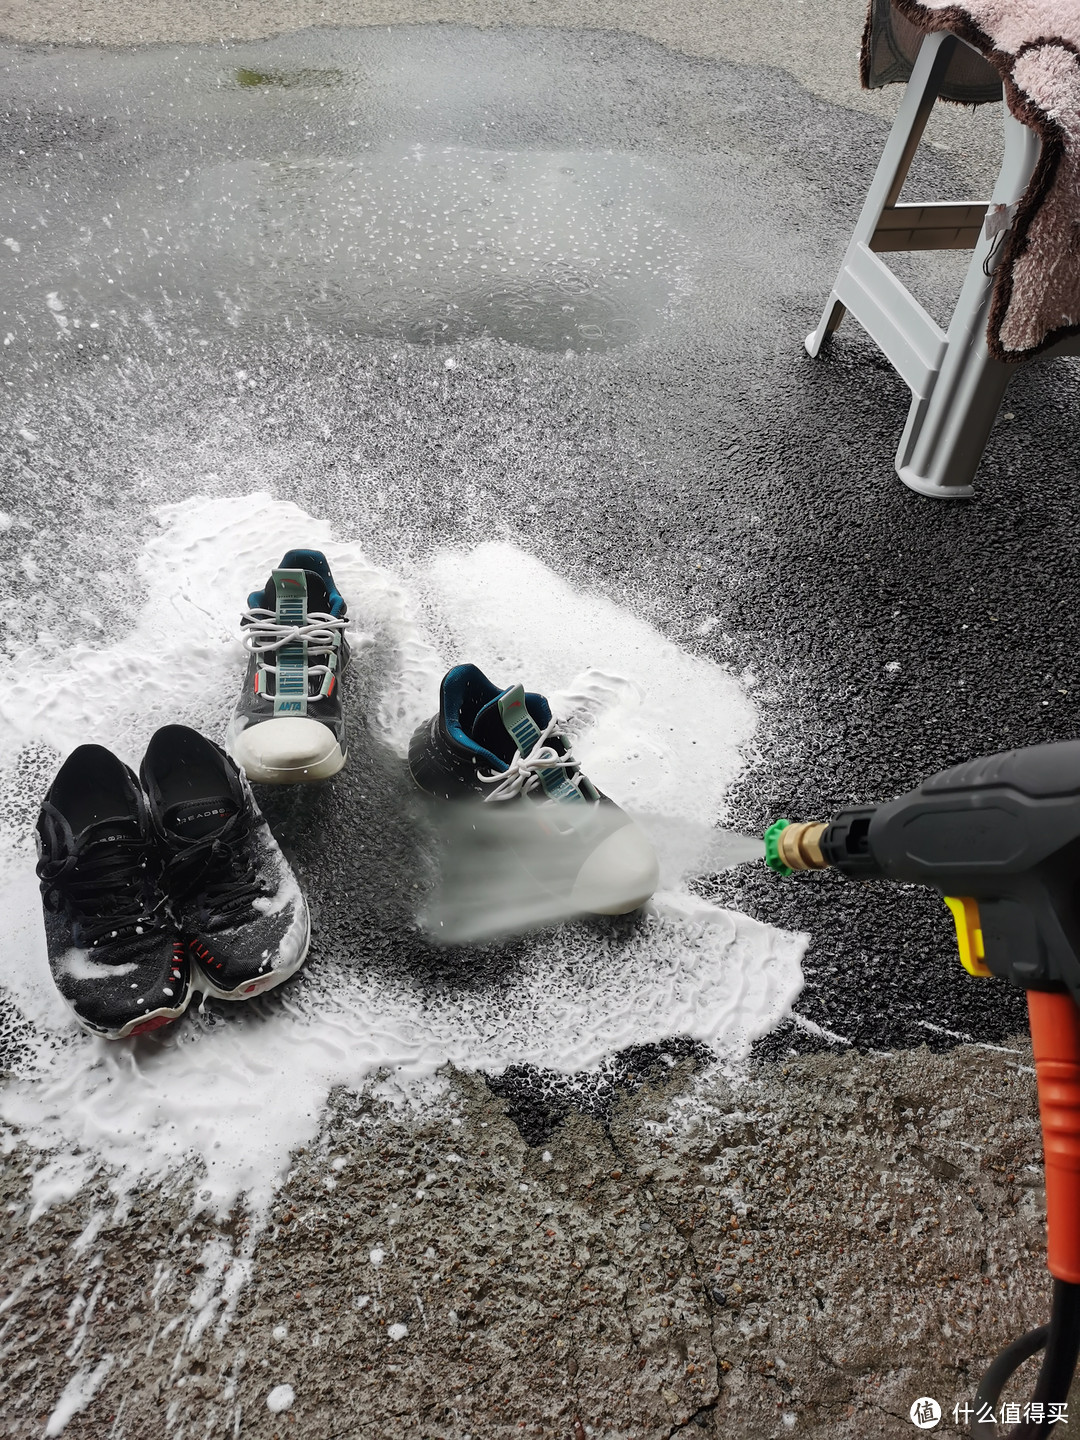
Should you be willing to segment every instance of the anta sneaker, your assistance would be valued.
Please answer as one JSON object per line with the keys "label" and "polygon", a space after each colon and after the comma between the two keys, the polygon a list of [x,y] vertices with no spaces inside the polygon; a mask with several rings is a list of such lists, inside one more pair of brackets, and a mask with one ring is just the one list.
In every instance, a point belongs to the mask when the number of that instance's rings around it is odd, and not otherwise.
{"label": "anta sneaker", "polygon": [[308,911],[292,871],[254,801],[249,786],[230,758],[216,745],[187,727],[175,725],[160,728],[151,739],[140,772],[165,865],[162,881],[187,953],[194,966],[195,987],[225,1000],[242,1000],[278,985],[298,969],[307,954],[310,932]]}
{"label": "anta sneaker", "polygon": [[550,889],[559,889],[570,913],[619,914],[638,908],[652,895],[660,878],[655,852],[638,825],[584,776],[565,739],[559,734],[547,700],[540,694],[525,692],[520,684],[504,689],[492,683],[476,666],[466,664],[452,668],[442,680],[439,713],[415,732],[410,745],[409,767],[418,788],[439,799],[483,801],[489,807],[507,807],[532,824],[487,828],[480,844],[492,844],[492,835],[505,834],[525,867]]}
{"label": "anta sneaker", "polygon": [[192,988],[190,963],[170,921],[159,884],[160,864],[144,797],[133,773],[109,751],[96,744],[75,748],[56,775],[42,805],[36,829],[48,959],[57,988],[84,1028],[114,1040],[158,1028],[179,1017],[188,1005]]}
{"label": "anta sneaker", "polygon": [[253,783],[284,784],[325,779],[343,768],[347,752],[340,681],[348,662],[346,603],[336,589],[326,557],[315,550],[289,550],[260,592],[251,593],[241,624],[241,635],[250,655],[244,689],[236,706],[226,737],[226,748]]}

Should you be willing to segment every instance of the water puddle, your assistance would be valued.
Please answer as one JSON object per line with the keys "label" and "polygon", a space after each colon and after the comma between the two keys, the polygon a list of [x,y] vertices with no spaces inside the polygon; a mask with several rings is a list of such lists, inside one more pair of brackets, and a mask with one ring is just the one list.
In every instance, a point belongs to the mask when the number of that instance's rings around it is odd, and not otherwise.
{"label": "water puddle", "polygon": [[[669,185],[657,168],[631,155],[562,151],[505,151],[417,145],[344,159],[236,160],[181,174],[164,204],[148,187],[120,195],[83,240],[70,285],[46,286],[48,315],[38,306],[37,323],[94,325],[112,332],[158,326],[168,338],[253,326],[433,345],[486,336],[546,351],[606,351],[653,332],[672,298],[687,244],[671,225]],[[282,76],[243,71],[243,85],[285,85]]]}

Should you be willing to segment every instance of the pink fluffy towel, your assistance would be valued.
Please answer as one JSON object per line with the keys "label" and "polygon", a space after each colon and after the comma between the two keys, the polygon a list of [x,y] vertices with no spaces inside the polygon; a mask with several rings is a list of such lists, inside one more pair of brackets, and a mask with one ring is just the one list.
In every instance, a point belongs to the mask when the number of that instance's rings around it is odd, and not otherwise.
{"label": "pink fluffy towel", "polygon": [[955,33],[981,53],[987,66],[965,51],[956,57],[955,84],[942,87],[945,97],[972,102],[994,98],[992,67],[999,77],[1011,112],[1041,137],[1041,154],[1030,184],[1020,200],[996,276],[987,334],[988,349],[1001,361],[1027,359],[1068,334],[1080,332],[1080,0],[890,0],[872,0],[863,41],[861,70],[863,85],[875,86],[906,78],[923,34],[940,31]]}

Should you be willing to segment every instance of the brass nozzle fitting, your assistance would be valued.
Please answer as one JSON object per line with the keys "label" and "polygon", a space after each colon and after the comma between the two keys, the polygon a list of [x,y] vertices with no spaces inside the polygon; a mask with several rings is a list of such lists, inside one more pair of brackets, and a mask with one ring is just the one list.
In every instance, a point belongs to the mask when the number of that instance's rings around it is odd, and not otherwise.
{"label": "brass nozzle fitting", "polygon": [[778,859],[791,871],[819,870],[828,866],[820,847],[820,840],[827,827],[825,823],[793,823],[784,827],[776,837]]}

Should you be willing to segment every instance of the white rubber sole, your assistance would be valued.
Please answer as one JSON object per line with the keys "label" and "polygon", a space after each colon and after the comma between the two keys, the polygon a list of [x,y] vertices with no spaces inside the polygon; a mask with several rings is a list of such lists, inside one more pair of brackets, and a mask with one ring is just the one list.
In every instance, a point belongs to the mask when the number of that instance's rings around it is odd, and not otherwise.
{"label": "white rubber sole", "polygon": [[229,1002],[241,1002],[255,997],[278,986],[295,974],[303,964],[309,951],[311,934],[310,917],[301,949],[296,959],[291,965],[271,971],[243,984],[232,991],[225,991],[214,985],[204,969],[192,955],[192,962],[196,972],[193,981],[193,987],[205,995]]}
{"label": "white rubber sole", "polygon": [[585,914],[608,915],[627,914],[641,907],[655,893],[660,877],[658,860],[652,845],[638,826],[630,821],[602,840],[587,858],[578,873],[571,892],[571,902]]}
{"label": "white rubber sole", "polygon": [[331,777],[341,770],[347,758],[329,728],[313,718],[284,716],[262,721],[238,730],[231,723],[227,734],[225,747],[251,783],[277,785],[317,782]]}

